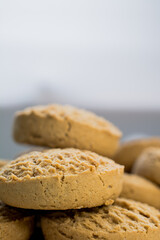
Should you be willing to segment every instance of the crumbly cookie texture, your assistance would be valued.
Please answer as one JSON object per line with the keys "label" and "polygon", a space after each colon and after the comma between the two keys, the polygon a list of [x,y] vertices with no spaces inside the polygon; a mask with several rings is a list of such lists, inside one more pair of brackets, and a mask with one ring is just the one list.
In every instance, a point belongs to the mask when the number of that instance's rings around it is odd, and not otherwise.
{"label": "crumbly cookie texture", "polygon": [[146,203],[156,208],[160,209],[160,189],[157,185],[146,179],[142,177],[138,176],[134,174],[127,174],[125,173],[123,177],[123,180],[124,178],[122,193],[121,191],[120,197],[122,197],[135,200],[141,202]]}
{"label": "crumbly cookie texture", "polygon": [[121,136],[120,130],[111,123],[101,117],[99,117],[94,114],[90,112],[66,105],[62,106],[62,105],[53,104],[53,105],[42,106],[38,106],[26,109],[16,114],[13,128],[13,132],[14,138],[17,142],[38,145],[52,147],[61,147],[59,148],[72,147],[87,150],[89,150],[108,157],[113,156],[119,144],[119,140]]}
{"label": "crumbly cookie texture", "polygon": [[5,240],[14,240],[12,239],[21,240],[29,240],[30,237],[33,231],[34,225],[34,216],[30,213],[27,211],[21,209],[17,209],[10,207],[6,205],[0,201],[0,239]]}
{"label": "crumbly cookie texture", "polygon": [[140,175],[146,178],[159,185],[160,185],[160,148],[148,148],[142,153],[136,161],[133,167],[132,172],[136,174]]}
{"label": "crumbly cookie texture", "polygon": [[75,209],[79,208],[99,206],[103,204],[111,204],[119,195],[122,189],[123,173],[124,167],[105,157],[103,157],[95,153],[88,151],[83,151],[76,149],[71,148],[67,149],[53,149],[42,152],[33,152],[23,155],[3,168],[0,172],[0,198],[7,204],[16,207],[34,209],[62,210],[67,209]]}
{"label": "crumbly cookie texture", "polygon": [[67,239],[81,240],[88,239],[93,240],[97,239],[104,240],[122,240],[126,239],[133,240],[160,240],[160,212],[154,208],[142,203],[122,198],[118,198],[114,204],[109,206],[105,206],[89,209],[78,210],[74,210],[63,212],[59,212],[57,211],[49,213],[41,217],[41,224],[45,240],[69,240]]}
{"label": "crumbly cookie texture", "polygon": [[115,155],[113,158],[116,162],[125,166],[125,170],[126,172],[130,172],[133,165],[136,160],[145,149],[149,147],[160,147],[160,138],[158,137],[151,137],[153,138],[148,138],[135,140],[127,142],[125,142],[120,146]]}

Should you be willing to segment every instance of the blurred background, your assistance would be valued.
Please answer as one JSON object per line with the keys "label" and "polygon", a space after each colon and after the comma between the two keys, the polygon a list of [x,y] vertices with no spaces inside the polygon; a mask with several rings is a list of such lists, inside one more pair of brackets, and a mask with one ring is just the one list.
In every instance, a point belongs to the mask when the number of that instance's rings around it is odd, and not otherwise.
{"label": "blurred background", "polygon": [[123,140],[136,136],[149,135],[160,135],[160,0],[100,0],[83,0],[79,1],[69,0],[45,0],[30,0],[26,1],[14,0],[1,0],[0,5],[0,158],[12,158],[28,147],[16,145],[12,139],[12,127],[14,112],[28,106],[37,104],[58,103],[70,104],[91,110],[113,122],[123,131]]}

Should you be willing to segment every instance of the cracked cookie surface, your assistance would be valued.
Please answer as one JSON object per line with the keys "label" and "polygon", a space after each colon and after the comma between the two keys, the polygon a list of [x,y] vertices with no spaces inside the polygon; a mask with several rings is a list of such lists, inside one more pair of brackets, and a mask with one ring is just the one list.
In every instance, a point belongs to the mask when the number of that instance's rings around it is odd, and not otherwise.
{"label": "cracked cookie surface", "polygon": [[56,210],[73,209],[98,206],[104,204],[109,204],[113,202],[116,197],[120,194],[122,188],[123,166],[118,165],[113,161],[105,157],[103,157],[95,153],[88,151],[70,148],[65,149],[52,149],[41,152],[33,152],[21,156],[9,164],[0,171],[0,198],[7,204],[15,207],[35,209],[54,209]]}
{"label": "cracked cookie surface", "polygon": [[54,105],[41,106],[37,106],[30,108],[28,108],[23,111],[18,112],[15,117],[13,134],[14,132],[14,138],[17,142],[52,147],[72,147],[76,148],[89,150],[108,157],[112,156],[115,152],[119,144],[119,140],[121,136],[120,130],[111,123],[103,118],[97,116],[91,112],[75,108],[70,106],[53,104]]}
{"label": "cracked cookie surface", "polygon": [[160,234],[160,212],[154,208],[142,203],[122,198],[118,198],[113,205],[94,208],[88,209],[77,210],[73,210],[61,212],[59,211],[51,212],[41,217],[41,223],[43,232],[46,240],[63,240],[72,239],[77,240],[88,239],[93,240],[97,239],[104,240],[122,240],[126,239],[133,240],[159,240]]}
{"label": "cracked cookie surface", "polygon": [[29,240],[30,237],[33,231],[34,223],[34,218],[33,213],[20,209],[10,207],[6,205],[0,201],[0,239],[5,240],[14,240],[12,239],[21,240]]}

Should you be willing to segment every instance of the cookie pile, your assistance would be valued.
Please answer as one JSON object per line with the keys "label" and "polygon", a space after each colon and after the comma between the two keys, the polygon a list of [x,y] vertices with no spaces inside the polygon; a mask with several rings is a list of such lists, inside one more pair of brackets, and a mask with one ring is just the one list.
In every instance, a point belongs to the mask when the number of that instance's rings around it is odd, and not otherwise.
{"label": "cookie pile", "polygon": [[124,178],[123,189],[121,193],[121,197],[124,197],[146,203],[159,209],[160,209],[160,138],[156,137],[148,138],[136,140],[128,142],[121,144],[113,158],[116,162],[125,166],[125,171],[129,173],[124,173]]}
{"label": "cookie pile", "polygon": [[[118,150],[121,133],[118,128],[111,123],[100,117],[92,113],[69,106],[53,105],[29,108],[17,113],[14,122],[14,139],[20,143],[30,144],[49,147],[50,148],[42,151],[34,151],[21,155],[16,159],[3,166],[0,172],[0,198],[5,211],[1,211],[0,216],[0,239],[7,240],[28,240],[33,231],[34,214],[40,216],[41,227],[45,240],[62,240],[73,239],[77,240],[94,239],[112,239],[116,240],[125,239],[152,239],[156,240],[160,239],[160,214],[159,210],[153,207],[159,208],[159,201],[152,201],[151,194],[148,198],[147,191],[153,194],[159,194],[158,187],[137,176],[138,180],[134,176],[123,174],[124,166],[119,164],[112,160]],[[128,190],[136,181],[135,192],[137,196],[144,191],[147,195],[143,195],[144,201],[139,198],[135,198],[128,194]],[[140,202],[145,202],[153,206],[151,206]],[[8,219],[7,214],[11,216]],[[145,184],[146,188],[142,188]]]}

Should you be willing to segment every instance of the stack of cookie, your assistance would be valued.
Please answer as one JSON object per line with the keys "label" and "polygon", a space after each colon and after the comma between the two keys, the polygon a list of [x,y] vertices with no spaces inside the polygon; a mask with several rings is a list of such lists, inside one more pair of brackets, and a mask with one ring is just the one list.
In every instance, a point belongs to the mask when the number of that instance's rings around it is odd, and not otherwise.
{"label": "stack of cookie", "polygon": [[[123,198],[118,198],[121,193],[123,185],[123,174],[124,166],[117,164],[111,159],[117,150],[121,133],[114,125],[104,119],[86,111],[77,109],[69,106],[51,105],[49,106],[33,107],[17,113],[14,124],[14,137],[17,142],[50,147],[51,148],[43,151],[35,151],[22,155],[2,168],[0,174],[0,199],[6,204],[13,207],[19,208],[26,212],[28,208],[33,210],[41,216],[41,226],[45,240],[90,239],[152,239],[156,240],[160,239],[160,212],[151,206],[131,200]],[[31,234],[33,222],[33,212],[29,212],[29,219],[30,224],[24,220],[24,229]],[[16,238],[18,240],[29,240],[29,233],[27,236]],[[4,232],[8,234],[7,240],[13,239],[9,233],[5,230]],[[15,232],[20,236],[21,230]]]}
{"label": "stack of cookie", "polygon": [[136,200],[141,202],[146,203],[159,209],[160,209],[160,138],[156,137],[151,137],[153,138],[148,138],[136,140],[131,141],[123,143],[118,149],[114,157],[114,159],[116,162],[125,166],[125,171],[129,173],[124,173],[124,180],[123,189],[121,193],[121,197],[124,197]]}

